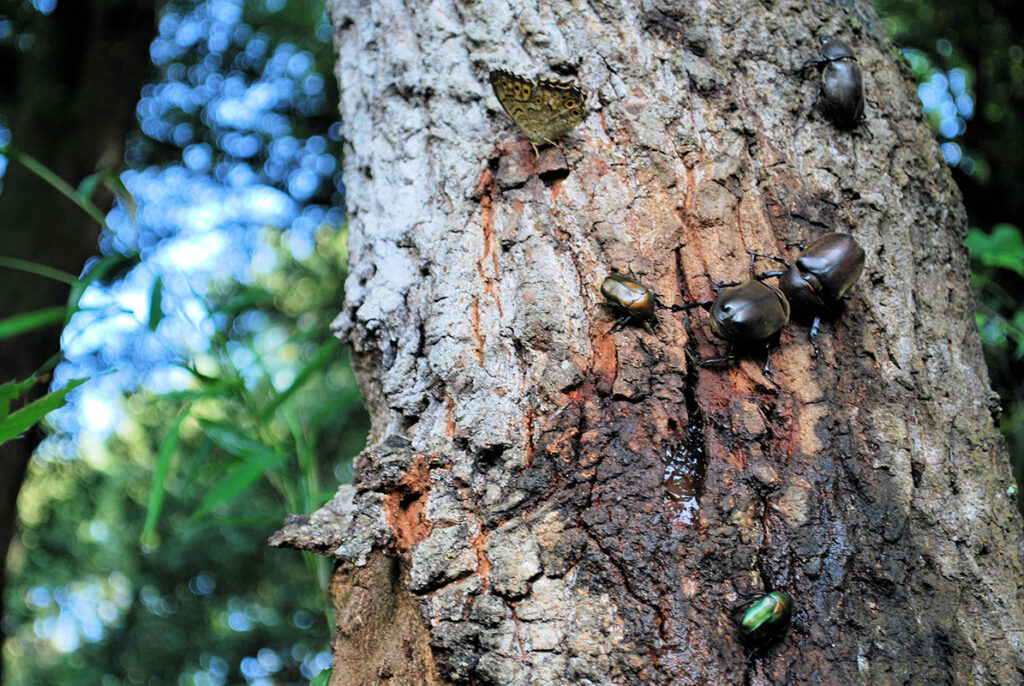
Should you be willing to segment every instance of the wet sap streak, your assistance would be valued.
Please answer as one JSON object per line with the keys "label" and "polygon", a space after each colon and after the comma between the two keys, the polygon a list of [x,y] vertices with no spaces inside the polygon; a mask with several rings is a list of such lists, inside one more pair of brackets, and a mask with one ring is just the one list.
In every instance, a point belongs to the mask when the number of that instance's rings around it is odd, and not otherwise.
{"label": "wet sap streak", "polygon": [[667,461],[664,472],[665,502],[674,522],[686,525],[694,525],[699,515],[700,499],[703,493],[706,467],[703,432],[703,417],[698,408],[688,414],[690,421],[686,429],[680,446],[666,451]]}
{"label": "wet sap streak", "polygon": [[695,365],[689,365],[684,390],[687,415],[687,425],[676,443],[666,451],[667,462],[665,468],[663,481],[665,490],[664,501],[674,523],[691,526],[698,522],[700,503],[704,488],[707,461],[705,448],[704,433],[705,419],[696,398],[697,377]]}

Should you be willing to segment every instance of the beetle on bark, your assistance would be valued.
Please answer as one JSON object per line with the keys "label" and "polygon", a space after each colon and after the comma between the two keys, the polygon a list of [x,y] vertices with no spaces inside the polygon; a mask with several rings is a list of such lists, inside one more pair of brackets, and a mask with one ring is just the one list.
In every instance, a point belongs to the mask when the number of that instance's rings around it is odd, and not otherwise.
{"label": "beetle on bark", "polygon": [[776,590],[766,594],[760,594],[742,604],[738,609],[747,608],[739,623],[740,639],[748,648],[757,649],[765,647],[783,636],[788,628],[792,613],[792,597],[784,591]]}
{"label": "beetle on bark", "polygon": [[759,273],[755,278],[760,279],[779,277],[779,288],[792,305],[795,313],[813,318],[809,336],[817,358],[819,351],[815,338],[820,327],[821,315],[843,300],[861,275],[865,262],[865,251],[850,234],[835,232],[821,237],[805,248],[800,244],[802,251],[794,265],[780,257],[751,252],[751,271],[757,257],[772,259],[783,264],[787,269]]}
{"label": "beetle on bark", "polygon": [[[673,307],[674,310],[686,310],[699,307],[709,308],[709,327],[715,336],[730,343],[726,356],[699,360],[695,363],[700,366],[736,360],[735,348],[763,342],[766,349],[770,347],[772,340],[789,320],[790,304],[780,290],[759,281],[751,268],[751,279],[741,283],[715,283],[715,288],[724,288],[713,301],[695,302]],[[769,360],[766,356],[763,372],[768,376]]]}
{"label": "beetle on bark", "polygon": [[655,309],[660,306],[656,294],[640,282],[635,275],[628,276],[615,272],[606,277],[602,283],[600,290],[607,302],[603,304],[613,310],[619,317],[609,332],[618,331],[631,322],[636,322],[651,330],[658,325]]}
{"label": "beetle on bark", "polygon": [[823,112],[839,129],[851,129],[864,121],[864,92],[862,71],[851,48],[845,43],[836,38],[826,36],[821,39],[821,57],[810,60],[795,71],[802,75],[812,68],[819,70],[821,77],[818,92],[811,110],[821,99]]}

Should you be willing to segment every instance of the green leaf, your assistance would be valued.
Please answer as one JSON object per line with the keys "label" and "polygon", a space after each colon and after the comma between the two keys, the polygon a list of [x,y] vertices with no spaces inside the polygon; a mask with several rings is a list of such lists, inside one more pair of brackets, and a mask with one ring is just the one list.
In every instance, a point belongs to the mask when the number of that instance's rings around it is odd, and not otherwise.
{"label": "green leaf", "polygon": [[0,416],[7,417],[9,410],[10,402],[14,399],[20,396],[21,392],[35,384],[39,380],[34,376],[19,382],[10,382],[0,385]]}
{"label": "green leaf", "polygon": [[275,292],[259,286],[249,286],[238,294],[219,304],[211,314],[223,314],[230,317],[251,309],[257,309],[261,306],[272,305],[276,297]]}
{"label": "green leaf", "polygon": [[83,201],[87,202],[91,201],[93,195],[102,182],[102,176],[105,172],[96,172],[85,177],[79,184],[77,190],[78,197]]}
{"label": "green leaf", "polygon": [[285,460],[274,451],[230,424],[204,420],[200,422],[204,431],[211,440],[225,451],[251,464],[257,465],[264,469],[281,466]]}
{"label": "green leaf", "polygon": [[332,668],[327,668],[314,677],[310,683],[310,686],[328,686],[332,673]]}
{"label": "green leaf", "polygon": [[990,233],[986,233],[976,228],[971,228],[965,242],[970,250],[973,259],[988,267],[1003,268],[1024,276],[1024,241],[1020,228],[1012,224],[1003,223],[995,225]]}
{"label": "green leaf", "polygon": [[200,423],[208,438],[225,451],[240,458],[243,462],[227,467],[223,477],[207,494],[194,517],[200,517],[207,514],[218,505],[234,498],[252,486],[257,480],[268,472],[284,466],[284,459],[270,448],[245,434],[237,428],[226,423],[204,420]]}
{"label": "green leaf", "polygon": [[0,256],[0,267],[4,267],[18,270],[30,273],[64,283],[74,285],[78,281],[74,275],[45,265],[12,257]]}
{"label": "green leaf", "polygon": [[148,327],[150,331],[156,332],[158,326],[164,315],[162,308],[162,293],[163,287],[162,282],[162,278],[158,276],[155,280],[150,294]]}
{"label": "green leaf", "polygon": [[67,394],[87,381],[87,378],[73,380],[59,390],[44,396],[0,420],[0,444],[18,437],[37,423],[47,414],[65,404]]}
{"label": "green leaf", "polygon": [[0,320],[0,339],[14,336],[49,325],[63,322],[66,307],[56,306],[14,316]]}
{"label": "green leaf", "polygon": [[208,463],[208,457],[213,447],[213,443],[206,437],[188,457],[187,467],[185,471],[183,479],[186,486],[186,497],[190,499],[194,498],[191,487],[197,482],[197,475],[203,465]]}
{"label": "green leaf", "polygon": [[192,517],[196,518],[204,516],[213,510],[217,505],[235,498],[253,485],[264,473],[268,467],[260,464],[244,462],[236,465],[227,471],[225,477],[207,493],[199,509]]}
{"label": "green leaf", "polygon": [[336,351],[343,345],[340,340],[332,337],[322,345],[314,358],[308,362],[298,374],[289,387],[275,397],[261,413],[261,418],[267,419],[290,397],[296,392],[316,373],[336,358]]}
{"label": "green leaf", "polygon": [[79,185],[77,191],[79,198],[84,202],[91,202],[92,197],[96,190],[101,184],[120,200],[134,222],[137,206],[134,199],[121,179],[119,175],[109,170],[104,170],[85,177]]}
{"label": "green leaf", "polygon": [[143,542],[155,546],[155,532],[166,494],[166,483],[173,457],[176,451],[180,436],[180,430],[184,421],[189,415],[191,408],[187,406],[179,415],[177,419],[161,442],[154,471],[149,494],[146,517],[142,535]]}
{"label": "green leaf", "polygon": [[73,187],[44,165],[29,155],[18,150],[10,144],[4,152],[11,160],[19,163],[74,203],[90,216],[99,226],[109,230],[104,213],[95,205],[91,202],[83,199]]}
{"label": "green leaf", "polygon": [[158,399],[175,401],[188,402],[206,398],[216,398],[221,397],[228,398],[232,396],[233,385],[226,381],[216,381],[210,380],[200,389],[192,389],[180,391],[168,391],[160,395]]}

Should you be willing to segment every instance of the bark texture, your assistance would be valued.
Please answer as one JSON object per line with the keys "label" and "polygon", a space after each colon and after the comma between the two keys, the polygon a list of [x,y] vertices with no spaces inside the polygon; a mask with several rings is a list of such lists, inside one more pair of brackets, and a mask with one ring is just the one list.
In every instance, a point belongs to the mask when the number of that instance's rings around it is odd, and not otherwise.
{"label": "bark texture", "polygon": [[[912,83],[867,2],[434,2],[332,0],[329,4],[337,31],[352,264],[339,333],[350,341],[373,424],[370,446],[359,460],[356,481],[312,519],[294,520],[277,538],[278,544],[317,549],[340,560],[332,591],[340,608],[334,683],[373,684],[402,669],[421,675],[403,683],[554,684],[682,684],[1019,683],[1024,677],[1021,521],[1010,496],[1010,468],[989,411],[990,393],[972,313],[963,206],[920,111]],[[721,368],[693,365],[724,350],[708,333],[706,312],[662,313],[655,333],[630,328],[610,334],[613,321],[600,306],[599,283],[611,270],[633,271],[669,305],[712,298],[711,280],[745,280],[749,250],[786,255],[786,240],[810,240],[834,229],[853,233],[867,252],[867,269],[844,312],[825,323],[817,360],[799,322],[786,327],[767,379],[756,355]],[[522,73],[577,77],[588,90],[589,117],[556,148],[534,153],[491,94],[486,74],[499,66]],[[810,108],[818,86],[790,71],[816,54],[822,34],[851,43],[866,75],[867,125],[853,132],[839,132]],[[738,641],[734,610],[745,594],[783,588],[796,598],[792,627],[783,642],[751,656]],[[417,607],[420,615],[366,613],[364,617],[403,616],[401,649],[374,653],[375,678],[349,659],[358,637],[348,599],[367,592],[380,607]]]}

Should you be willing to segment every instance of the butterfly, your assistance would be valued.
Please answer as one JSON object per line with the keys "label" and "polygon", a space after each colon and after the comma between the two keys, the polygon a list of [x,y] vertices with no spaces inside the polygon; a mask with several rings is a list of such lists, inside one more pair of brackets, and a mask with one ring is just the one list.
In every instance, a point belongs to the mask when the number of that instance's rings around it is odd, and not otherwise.
{"label": "butterfly", "polygon": [[573,130],[586,116],[585,93],[584,88],[574,81],[563,81],[539,78],[535,80],[524,77],[503,69],[490,71],[490,81],[498,101],[513,120],[525,133],[536,151],[538,145],[555,144],[555,140]]}

